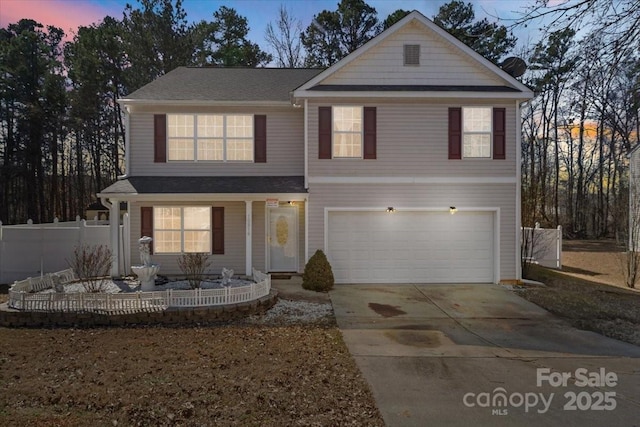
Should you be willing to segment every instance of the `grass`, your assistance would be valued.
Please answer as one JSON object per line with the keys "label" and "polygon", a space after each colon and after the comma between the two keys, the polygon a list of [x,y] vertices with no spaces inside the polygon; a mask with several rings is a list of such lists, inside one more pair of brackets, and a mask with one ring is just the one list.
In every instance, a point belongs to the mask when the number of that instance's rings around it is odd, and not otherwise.
{"label": "grass", "polygon": [[553,313],[569,320],[571,324],[579,328],[596,332],[603,335],[640,346],[640,293],[593,282],[537,266],[530,266],[528,278],[544,283],[547,287],[527,287],[520,291],[523,297]]}

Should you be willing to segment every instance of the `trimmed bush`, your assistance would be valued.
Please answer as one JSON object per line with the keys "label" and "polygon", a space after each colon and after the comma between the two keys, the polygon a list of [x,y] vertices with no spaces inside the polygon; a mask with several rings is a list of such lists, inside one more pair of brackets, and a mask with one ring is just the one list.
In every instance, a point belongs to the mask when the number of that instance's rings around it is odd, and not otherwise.
{"label": "trimmed bush", "polygon": [[210,265],[209,254],[203,253],[183,253],[177,260],[179,268],[186,277],[191,289],[200,288],[205,271]]}
{"label": "trimmed bush", "polygon": [[105,278],[109,275],[113,260],[112,251],[105,245],[99,245],[89,246],[85,245],[75,247],[72,259],[67,261],[69,265],[74,271],[79,280],[83,282],[83,286],[87,292],[102,292],[105,285]]}
{"label": "trimmed bush", "polygon": [[317,250],[314,255],[310,258],[305,267],[302,285],[304,289],[313,290],[319,292],[326,292],[332,289],[334,284],[334,278],[331,266],[326,256],[322,250]]}

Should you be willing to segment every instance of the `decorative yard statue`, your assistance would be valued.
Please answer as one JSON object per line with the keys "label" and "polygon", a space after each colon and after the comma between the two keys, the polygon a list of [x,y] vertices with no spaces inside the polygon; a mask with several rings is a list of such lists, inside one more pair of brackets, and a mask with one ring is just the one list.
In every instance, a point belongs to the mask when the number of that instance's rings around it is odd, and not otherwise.
{"label": "decorative yard statue", "polygon": [[230,286],[231,282],[231,279],[234,273],[234,269],[228,269],[223,267],[222,270],[222,285],[225,286]]}
{"label": "decorative yard statue", "polygon": [[152,265],[151,260],[150,245],[153,239],[147,236],[143,236],[143,237],[139,239],[139,246],[140,258],[142,265],[147,267]]}
{"label": "decorative yard statue", "polygon": [[139,246],[140,258],[142,265],[138,266],[131,266],[132,272],[137,275],[140,282],[142,291],[154,291],[156,275],[157,274],[161,265],[157,264],[153,264],[151,260],[151,254],[150,245],[153,239],[147,236],[144,236],[139,239]]}

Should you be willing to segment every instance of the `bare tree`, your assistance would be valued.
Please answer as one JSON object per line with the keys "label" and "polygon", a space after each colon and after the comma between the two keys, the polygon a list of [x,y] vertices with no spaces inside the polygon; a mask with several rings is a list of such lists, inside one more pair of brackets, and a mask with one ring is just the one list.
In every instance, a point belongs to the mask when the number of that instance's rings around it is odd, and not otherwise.
{"label": "bare tree", "polygon": [[301,21],[292,16],[289,10],[281,3],[279,11],[278,19],[275,24],[270,22],[267,26],[265,33],[265,41],[272,47],[276,61],[278,67],[299,68],[303,66],[304,60],[302,45],[300,35],[303,30]]}
{"label": "bare tree", "polygon": [[[628,233],[626,245],[626,250],[620,254],[620,263],[626,287],[634,288],[640,276],[640,171],[637,171],[638,165],[631,165],[630,170],[628,224]],[[639,162],[632,155],[631,162]]]}
{"label": "bare tree", "polygon": [[531,6],[527,7],[521,17],[517,19],[515,25],[526,25],[531,22],[547,18],[546,30],[551,31],[561,28],[573,28],[590,27],[591,34],[604,41],[604,48],[602,52],[607,55],[613,54],[620,56],[621,50],[626,54],[632,54],[637,51],[640,40],[640,1],[636,0],[569,0],[557,2],[551,2],[547,0],[536,0]]}

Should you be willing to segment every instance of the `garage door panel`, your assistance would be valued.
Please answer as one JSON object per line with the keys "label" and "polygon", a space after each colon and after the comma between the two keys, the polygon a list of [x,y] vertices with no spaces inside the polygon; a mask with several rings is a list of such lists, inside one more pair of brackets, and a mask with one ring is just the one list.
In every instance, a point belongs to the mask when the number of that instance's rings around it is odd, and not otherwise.
{"label": "garage door panel", "polygon": [[370,212],[330,212],[328,216],[328,242],[327,253],[334,269],[334,275],[338,283],[398,283],[419,282],[424,283],[493,282],[494,256],[494,216],[492,212],[459,212],[454,215],[444,212],[413,211],[392,213]]}

